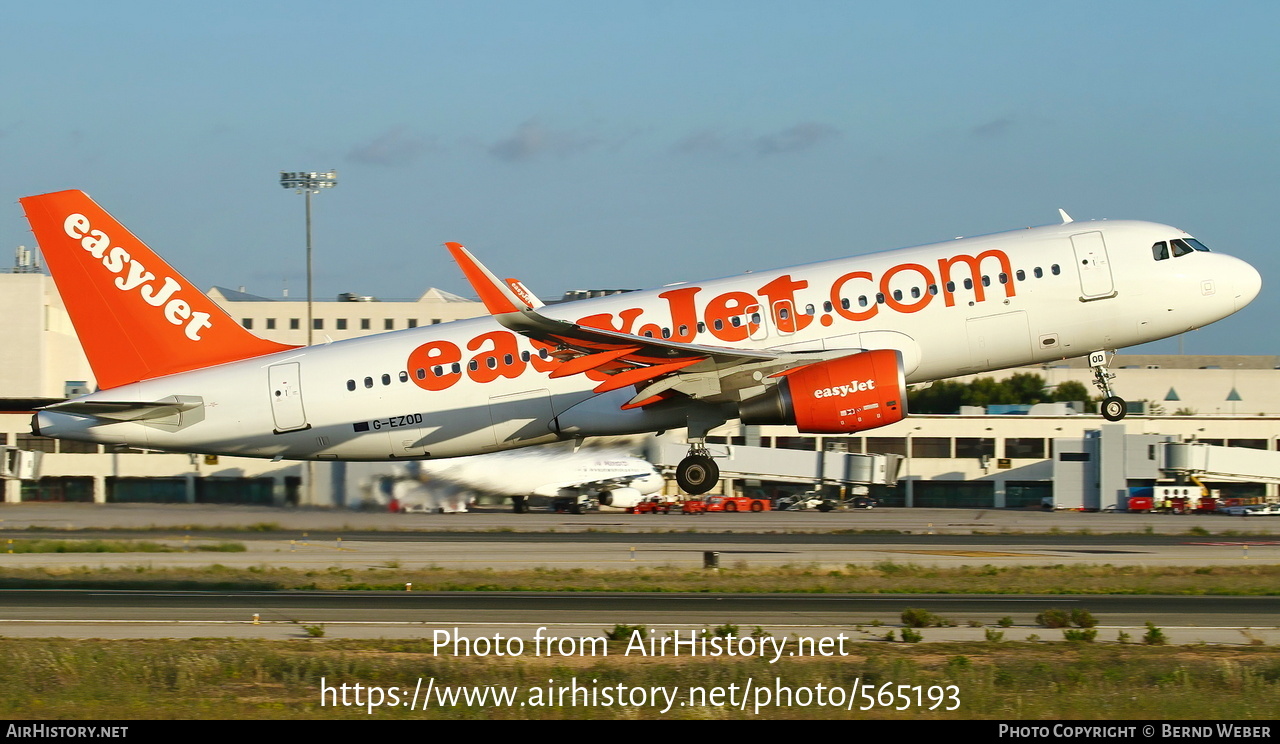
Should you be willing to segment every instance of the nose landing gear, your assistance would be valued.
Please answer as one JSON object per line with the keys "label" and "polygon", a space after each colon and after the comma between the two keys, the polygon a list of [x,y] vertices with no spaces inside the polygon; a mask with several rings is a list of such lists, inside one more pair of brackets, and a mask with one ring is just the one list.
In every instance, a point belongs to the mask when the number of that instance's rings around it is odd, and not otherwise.
{"label": "nose landing gear", "polygon": [[1108,369],[1108,351],[1096,351],[1089,354],[1089,362],[1094,374],[1093,384],[1102,392],[1104,398],[1100,406],[1101,415],[1108,421],[1120,421],[1127,415],[1127,406],[1124,399],[1114,394],[1110,382],[1117,376]]}

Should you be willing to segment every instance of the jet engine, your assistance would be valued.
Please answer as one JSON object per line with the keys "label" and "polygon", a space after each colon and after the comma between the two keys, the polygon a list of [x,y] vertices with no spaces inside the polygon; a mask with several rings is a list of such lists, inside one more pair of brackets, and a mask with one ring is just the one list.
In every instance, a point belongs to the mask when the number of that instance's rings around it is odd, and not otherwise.
{"label": "jet engine", "polygon": [[598,498],[601,505],[619,508],[628,508],[633,507],[640,503],[645,497],[640,491],[634,488],[627,487],[623,487],[601,492]]}
{"label": "jet engine", "polygon": [[787,424],[796,426],[800,432],[826,434],[850,433],[885,426],[901,420],[906,416],[906,387],[901,354],[897,350],[886,349],[862,352],[793,369],[783,374],[780,382],[767,392],[739,404],[739,413],[743,424]]}

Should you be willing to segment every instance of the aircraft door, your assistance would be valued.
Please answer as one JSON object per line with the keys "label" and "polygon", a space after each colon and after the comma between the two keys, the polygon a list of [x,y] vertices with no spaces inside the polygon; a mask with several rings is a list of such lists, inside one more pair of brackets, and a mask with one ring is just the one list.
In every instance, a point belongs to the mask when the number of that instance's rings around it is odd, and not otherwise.
{"label": "aircraft door", "polygon": [[489,404],[494,444],[501,445],[517,442],[529,442],[554,438],[550,430],[550,423],[554,415],[548,389],[539,389],[504,396],[490,397]]}
{"label": "aircraft door", "polygon": [[300,384],[300,366],[297,362],[268,366],[270,399],[276,433],[309,428],[304,410]]}
{"label": "aircraft door", "polygon": [[1101,299],[1115,295],[1114,284],[1102,232],[1096,231],[1071,236],[1083,299]]}
{"label": "aircraft door", "polygon": [[1025,310],[970,319],[966,322],[970,353],[971,367],[979,369],[990,369],[1030,363],[1033,359],[1028,317]]}
{"label": "aircraft door", "polygon": [[798,327],[798,321],[796,317],[796,311],[793,301],[782,299],[773,303],[773,318],[775,322],[775,329],[780,336],[785,336],[794,333]]}
{"label": "aircraft door", "polygon": [[747,325],[749,338],[753,340],[762,340],[768,337],[768,327],[765,313],[759,305],[753,305],[744,312],[743,320]]}

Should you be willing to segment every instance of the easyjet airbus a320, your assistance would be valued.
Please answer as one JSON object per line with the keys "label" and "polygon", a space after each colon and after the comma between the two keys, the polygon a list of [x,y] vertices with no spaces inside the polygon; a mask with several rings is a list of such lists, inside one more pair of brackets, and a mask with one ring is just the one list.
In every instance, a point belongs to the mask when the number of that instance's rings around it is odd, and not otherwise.
{"label": "easyjet airbus a320", "polygon": [[21,200],[101,389],[92,394],[44,408],[32,420],[37,435],[163,450],[283,459],[380,460],[453,457],[589,436],[633,434],[688,427],[690,451],[676,473],[682,489],[699,494],[714,486],[719,472],[702,445],[709,430],[735,418],[749,424],[793,424],[800,432],[843,434],[880,427],[903,419],[907,384],[1090,354],[1107,419],[1123,418],[1125,403],[1111,390],[1106,351],[1179,334],[1226,317],[1250,303],[1262,286],[1258,272],[1241,260],[1214,252],[1178,228],[1138,221],[1073,222],[1062,212],[1062,223],[545,307],[515,279],[500,280],[459,244],[445,244],[492,316],[306,347],[284,346],[252,335],[84,194],[66,190]]}

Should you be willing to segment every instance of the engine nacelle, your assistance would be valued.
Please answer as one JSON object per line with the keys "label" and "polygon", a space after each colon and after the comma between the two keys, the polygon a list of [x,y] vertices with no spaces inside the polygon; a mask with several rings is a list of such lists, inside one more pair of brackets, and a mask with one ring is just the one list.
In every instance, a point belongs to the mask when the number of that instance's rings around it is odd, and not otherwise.
{"label": "engine nacelle", "polygon": [[645,497],[640,491],[634,488],[626,487],[622,487],[602,492],[599,496],[599,501],[601,505],[619,508],[628,508],[633,507],[640,503]]}
{"label": "engine nacelle", "polygon": [[888,425],[904,419],[906,412],[906,386],[901,354],[897,350],[887,349],[863,352],[798,368],[787,373],[775,387],[766,393],[739,404],[739,413],[743,424],[791,424],[804,433],[835,434],[856,432]]}

